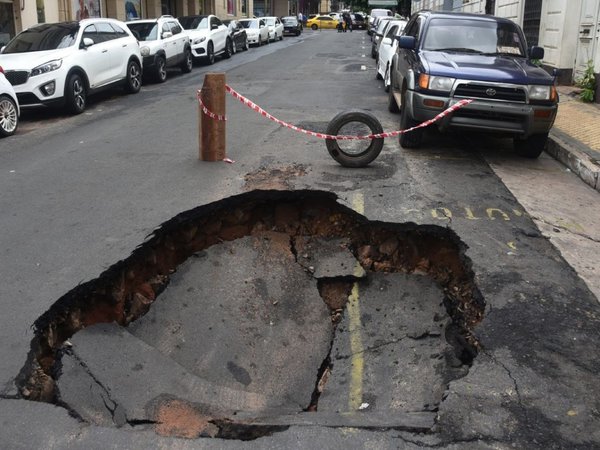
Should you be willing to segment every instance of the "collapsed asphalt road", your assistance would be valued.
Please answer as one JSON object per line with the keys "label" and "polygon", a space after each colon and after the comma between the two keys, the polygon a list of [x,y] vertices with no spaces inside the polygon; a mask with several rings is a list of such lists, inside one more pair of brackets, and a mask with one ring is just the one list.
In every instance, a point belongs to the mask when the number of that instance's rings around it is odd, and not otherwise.
{"label": "collapsed asphalt road", "polygon": [[150,428],[162,435],[188,438],[207,437],[250,439],[270,434],[303,422],[332,427],[348,426],[430,432],[449,382],[466,374],[478,348],[471,329],[480,321],[484,306],[462,245],[453,233],[443,228],[374,224],[335,202],[335,196],[320,192],[254,192],[184,213],[165,224],[128,259],[116,264],[98,278],[72,289],[36,322],[37,331],[29,361],[23,371],[22,393],[32,399],[49,401],[64,407],[85,423],[103,426]]}

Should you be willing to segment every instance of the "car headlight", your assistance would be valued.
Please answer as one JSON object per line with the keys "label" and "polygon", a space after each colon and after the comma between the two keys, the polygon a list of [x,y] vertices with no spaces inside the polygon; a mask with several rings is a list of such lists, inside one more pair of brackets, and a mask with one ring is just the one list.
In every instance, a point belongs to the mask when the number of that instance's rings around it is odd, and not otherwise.
{"label": "car headlight", "polygon": [[194,39],[193,43],[194,45],[199,44],[205,41],[206,39],[206,37],[205,36],[198,38]]}
{"label": "car headlight", "polygon": [[556,101],[557,97],[556,90],[554,86],[542,85],[528,85],[529,96],[530,100],[545,101]]}
{"label": "car headlight", "polygon": [[419,77],[419,88],[426,89],[438,91],[450,92],[455,82],[455,78],[438,76],[432,76],[425,74],[421,74]]}
{"label": "car headlight", "polygon": [[150,54],[150,48],[148,46],[144,46],[140,48],[140,51],[142,56],[149,56]]}
{"label": "car headlight", "polygon": [[50,61],[34,68],[31,72],[31,76],[34,76],[47,73],[56,70],[60,68],[62,64],[62,59],[60,59],[56,60]]}

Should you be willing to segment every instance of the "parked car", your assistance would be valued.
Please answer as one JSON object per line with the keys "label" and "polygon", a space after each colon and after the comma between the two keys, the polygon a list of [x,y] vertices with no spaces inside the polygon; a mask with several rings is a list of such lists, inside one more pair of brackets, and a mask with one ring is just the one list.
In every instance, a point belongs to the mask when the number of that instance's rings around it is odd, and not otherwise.
{"label": "parked car", "polygon": [[379,19],[377,28],[370,38],[372,38],[371,55],[372,58],[377,59],[378,53],[378,49],[381,41],[391,23],[395,21],[392,17],[385,17]]}
{"label": "parked car", "polygon": [[[513,136],[516,153],[535,159],[543,151],[557,112],[558,97],[553,78],[546,71],[534,64],[531,60],[543,60],[544,48],[534,46],[528,50],[524,34],[520,27],[510,20],[492,16],[457,13],[419,12],[412,17],[406,27],[403,35],[399,37],[398,50],[392,62],[389,98],[390,111],[401,109],[400,127],[404,130],[431,118],[462,99],[475,99],[472,103],[447,116],[436,124],[441,131],[452,129],[485,131]],[[423,129],[399,135],[402,147],[418,147],[421,142]]]}
{"label": "parked car", "polygon": [[64,106],[75,115],[81,113],[86,109],[88,95],[111,86],[123,85],[128,93],[137,93],[141,88],[142,62],[139,45],[136,39],[123,22],[106,18],[94,18],[70,22],[40,24],[23,31],[17,35],[4,47],[0,56],[0,64],[4,69],[6,77],[15,90],[21,108],[45,106]]}
{"label": "parked car", "polygon": [[213,64],[217,55],[221,55],[228,59],[233,53],[233,42],[230,38],[228,28],[219,18],[213,15],[194,15],[180,17],[179,20],[184,30],[184,32],[189,38],[191,45],[192,56],[197,59],[202,59],[204,63],[209,65]]}
{"label": "parked car", "polygon": [[384,36],[381,39],[377,53],[377,79],[384,79],[384,88],[385,92],[389,92],[390,78],[390,70],[392,59],[397,50],[398,41],[396,37],[401,35],[405,27],[407,22],[402,20],[395,21],[390,21]]}
{"label": "parked car", "polygon": [[268,28],[264,19],[253,18],[251,19],[241,19],[240,22],[246,30],[249,44],[254,45],[260,46],[264,43],[269,44],[269,32]]}
{"label": "parked car", "polygon": [[365,19],[362,14],[356,13],[355,14],[351,14],[352,24],[352,28],[355,29],[364,29],[366,28],[366,24]]}
{"label": "parked car", "polygon": [[226,20],[222,23],[227,26],[229,35],[233,45],[232,44],[233,53],[236,53],[237,51],[248,50],[249,46],[247,35],[245,28],[236,20]]}
{"label": "parked car", "polygon": [[3,68],[0,65],[0,137],[6,137],[14,134],[18,126],[20,113],[20,110],[17,96],[12,86],[5,77]]}
{"label": "parked car", "polygon": [[336,29],[338,25],[339,21],[327,15],[320,15],[308,20],[306,26],[311,28],[312,30],[325,29]]}
{"label": "parked car", "polygon": [[370,35],[374,32],[374,28],[376,24],[374,22],[376,18],[381,17],[392,17],[393,15],[392,11],[388,9],[372,9],[369,16],[368,23],[368,28],[367,30],[369,35]]}
{"label": "parked car", "polygon": [[293,35],[298,36],[302,33],[303,27],[301,22],[299,22],[297,18],[292,16],[286,16],[281,19],[284,27],[284,32],[283,30],[284,35]]}
{"label": "parked car", "polygon": [[189,39],[178,20],[171,16],[163,16],[159,18],[126,22],[127,26],[140,42],[140,49],[143,60],[144,73],[146,77],[151,76],[158,82],[163,83],[167,78],[167,68],[174,67],[179,67],[182,73],[190,73],[193,66],[192,54]]}
{"label": "parked car", "polygon": [[262,18],[264,19],[269,30],[269,40],[272,40],[274,42],[277,40],[283,40],[283,31],[284,27],[282,21],[277,17],[269,17],[271,16]]}

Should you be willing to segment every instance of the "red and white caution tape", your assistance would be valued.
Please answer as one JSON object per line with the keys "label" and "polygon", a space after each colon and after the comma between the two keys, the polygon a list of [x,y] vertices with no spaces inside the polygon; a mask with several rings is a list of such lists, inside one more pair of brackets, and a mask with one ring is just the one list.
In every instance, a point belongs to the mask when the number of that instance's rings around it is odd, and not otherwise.
{"label": "red and white caution tape", "polygon": [[226,116],[216,114],[210,111],[205,105],[202,100],[201,96],[201,92],[199,89],[197,92],[197,98],[204,114],[215,120],[222,121],[227,121],[227,120]]}
{"label": "red and white caution tape", "polygon": [[[367,140],[392,137],[420,128],[426,127],[438,121],[459,109],[475,101],[470,99],[463,99],[441,112],[433,118],[408,129],[360,136],[350,135],[332,135],[310,131],[296,126],[276,118],[250,100],[240,94],[228,85],[225,85],[226,91],[241,102],[266,118],[273,121],[278,124],[294,131],[322,139],[341,140]],[[225,116],[218,115],[211,112],[205,107],[200,98],[200,91],[198,91],[198,98],[204,113],[216,120],[227,120]]]}

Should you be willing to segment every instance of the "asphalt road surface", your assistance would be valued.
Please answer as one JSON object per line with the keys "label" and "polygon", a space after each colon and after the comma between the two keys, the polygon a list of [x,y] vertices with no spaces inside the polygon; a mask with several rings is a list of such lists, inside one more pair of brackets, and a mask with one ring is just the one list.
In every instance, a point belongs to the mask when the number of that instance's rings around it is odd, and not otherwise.
{"label": "asphalt road surface", "polygon": [[[303,128],[321,132],[339,111],[361,108],[376,114],[386,131],[397,130],[399,118],[386,111],[386,98],[369,55],[370,43],[365,33],[312,32],[244,52],[210,67],[197,67],[187,76],[173,71],[165,84],[147,84],[137,96],[110,92],[94,97],[87,112],[74,118],[51,112],[24,113],[18,134],[0,142],[0,256],[2,265],[0,348],[0,442],[3,448],[545,448],[598,448],[600,444],[598,377],[599,315],[594,223],[597,198],[546,157],[532,162],[513,155],[510,140],[428,131],[422,150],[403,150],[395,139],[386,139],[382,153],[368,168],[345,169],[330,158],[321,140],[280,127],[228,96],[227,155],[233,162],[199,162],[197,92],[206,72],[225,72],[228,84],[275,116]],[[550,189],[560,181],[562,196]]]}

